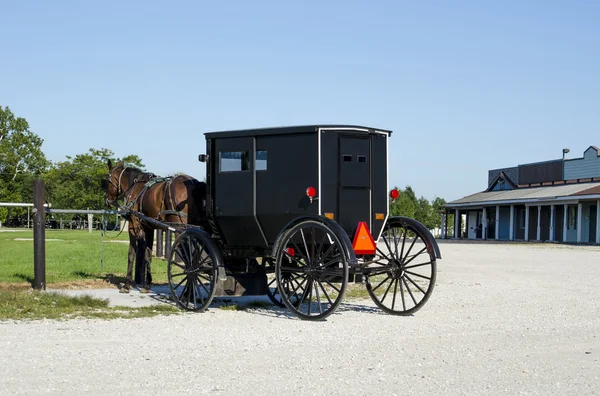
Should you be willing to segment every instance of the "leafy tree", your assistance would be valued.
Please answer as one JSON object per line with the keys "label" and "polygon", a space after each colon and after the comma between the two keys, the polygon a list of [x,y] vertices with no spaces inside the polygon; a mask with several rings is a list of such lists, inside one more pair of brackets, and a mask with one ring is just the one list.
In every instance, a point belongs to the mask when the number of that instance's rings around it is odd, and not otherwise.
{"label": "leafy tree", "polygon": [[59,162],[51,168],[46,177],[46,186],[47,200],[56,208],[83,209],[105,209],[104,199],[105,193],[101,187],[101,182],[108,177],[107,161],[111,160],[114,164],[120,160],[127,164],[144,169],[144,164],[139,156],[131,154],[120,159],[114,157],[114,153],[108,149],[91,149],[87,153],[79,154],[73,158],[68,156],[66,161]]}
{"label": "leafy tree", "polygon": [[[447,202],[442,198],[436,197],[433,201],[429,202],[426,198],[422,197],[417,199],[414,191],[411,186],[407,186],[404,190],[398,189],[400,194],[398,199],[390,205],[390,216],[404,216],[413,218],[424,224],[429,230],[441,227],[441,218],[440,211]],[[449,225],[452,226],[453,216],[449,218]]]}
{"label": "leafy tree", "polygon": [[[34,178],[44,174],[49,164],[41,148],[44,141],[29,129],[29,125],[25,118],[15,116],[9,107],[0,107],[0,202],[32,202],[32,185]],[[6,224],[9,214],[13,218],[26,216],[27,208],[0,208],[0,221]]]}

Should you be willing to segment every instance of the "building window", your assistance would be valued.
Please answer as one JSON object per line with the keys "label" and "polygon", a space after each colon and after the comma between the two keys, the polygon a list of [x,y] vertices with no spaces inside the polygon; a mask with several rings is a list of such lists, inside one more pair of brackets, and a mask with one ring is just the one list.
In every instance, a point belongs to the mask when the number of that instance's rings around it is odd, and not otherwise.
{"label": "building window", "polygon": [[249,170],[249,156],[248,151],[233,151],[229,152],[220,152],[220,164],[219,162],[221,172],[227,172],[244,171]]}
{"label": "building window", "polygon": [[265,150],[257,150],[256,153],[256,170],[258,171],[263,170],[267,170],[267,151]]}
{"label": "building window", "polygon": [[571,230],[575,230],[577,227],[577,213],[576,206],[569,206],[568,209],[568,229]]}

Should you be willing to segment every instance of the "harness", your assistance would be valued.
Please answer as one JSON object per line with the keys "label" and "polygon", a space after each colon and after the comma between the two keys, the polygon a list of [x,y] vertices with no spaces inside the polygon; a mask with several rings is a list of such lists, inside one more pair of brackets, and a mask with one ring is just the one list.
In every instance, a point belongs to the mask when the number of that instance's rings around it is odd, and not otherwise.
{"label": "harness", "polygon": [[[168,209],[164,207],[164,198],[161,202],[161,209],[156,217],[157,221],[160,216],[173,215],[177,215],[183,224],[183,217],[188,217],[187,213],[177,210],[177,203],[174,197],[173,185],[174,177],[159,177],[152,173],[142,173],[131,182],[126,190],[121,190],[121,182],[124,173],[128,168],[126,165],[121,171],[118,178],[118,186],[113,183],[112,171],[109,175],[109,181],[117,190],[117,196],[115,200],[108,200],[109,202],[114,203],[118,206],[118,200],[124,198],[124,208],[126,212],[133,210],[133,208],[139,201],[139,212],[143,213],[143,198],[149,189],[157,184],[166,182],[163,190],[163,196],[166,196],[168,203],[172,209]],[[147,180],[139,193],[134,199],[130,199],[130,195],[127,195],[135,185],[148,179]]]}

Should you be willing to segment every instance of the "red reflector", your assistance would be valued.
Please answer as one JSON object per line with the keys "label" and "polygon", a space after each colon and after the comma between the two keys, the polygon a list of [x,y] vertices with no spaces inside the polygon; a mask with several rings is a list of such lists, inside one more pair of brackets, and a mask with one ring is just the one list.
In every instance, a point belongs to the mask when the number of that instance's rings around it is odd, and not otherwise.
{"label": "red reflector", "polygon": [[376,245],[366,223],[367,222],[359,222],[357,230],[355,234],[353,244],[353,248],[356,254],[367,254],[371,255],[376,253]]}
{"label": "red reflector", "polygon": [[392,199],[397,199],[399,196],[399,191],[397,189],[393,189],[392,191],[391,189],[390,195]]}
{"label": "red reflector", "polygon": [[313,187],[309,187],[306,189],[306,193],[308,197],[313,198],[316,196],[316,189]]}
{"label": "red reflector", "polygon": [[293,257],[295,256],[295,252],[293,248],[287,248],[285,252],[290,256]]}

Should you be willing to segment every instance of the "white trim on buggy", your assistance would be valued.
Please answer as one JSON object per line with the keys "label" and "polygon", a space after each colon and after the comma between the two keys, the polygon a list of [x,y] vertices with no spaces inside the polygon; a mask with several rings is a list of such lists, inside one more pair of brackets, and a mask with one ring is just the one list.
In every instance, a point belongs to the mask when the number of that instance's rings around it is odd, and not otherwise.
{"label": "white trim on buggy", "polygon": [[322,207],[321,203],[322,199],[322,192],[321,188],[322,184],[321,182],[322,174],[321,141],[321,137],[322,133],[320,127],[317,132],[318,136],[318,172],[318,193],[317,191],[318,197],[317,201],[318,205],[318,215],[321,216],[322,214]]}
{"label": "white trim on buggy", "polygon": [[390,197],[389,176],[390,178],[389,171],[389,144],[388,146],[389,138],[389,133],[381,133],[387,136],[385,137],[386,149],[386,194],[387,200],[386,215],[384,219],[383,224],[378,236],[375,240],[376,245],[378,243],[383,233],[385,226],[390,215]]}

